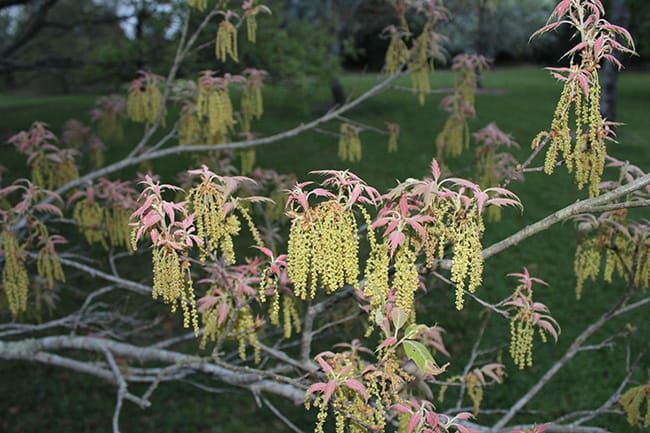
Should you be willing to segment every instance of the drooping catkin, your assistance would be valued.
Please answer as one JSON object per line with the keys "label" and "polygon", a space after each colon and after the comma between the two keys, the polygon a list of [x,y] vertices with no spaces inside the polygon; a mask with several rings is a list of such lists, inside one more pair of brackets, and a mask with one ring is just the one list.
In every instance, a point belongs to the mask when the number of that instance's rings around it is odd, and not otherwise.
{"label": "drooping catkin", "polygon": [[340,204],[334,201],[329,201],[318,205],[315,209],[310,209],[308,214],[295,218],[292,222],[288,245],[288,276],[293,281],[296,295],[302,299],[309,297],[314,298],[317,285],[324,288],[327,293],[331,293],[347,284],[357,287],[359,273],[357,224],[353,211],[343,209]]}
{"label": "drooping catkin", "polygon": [[0,243],[4,258],[4,266],[2,272],[2,285],[8,301],[9,308],[13,316],[16,317],[27,310],[28,290],[29,281],[25,263],[23,250],[14,234],[8,230],[3,230],[0,236]]}
{"label": "drooping catkin", "polygon": [[159,86],[159,77],[151,73],[144,72],[141,77],[135,80],[131,85],[127,100],[127,112],[130,119],[135,122],[151,125],[161,116],[161,119],[164,124],[164,107],[162,103],[162,93]]}
{"label": "drooping catkin", "polygon": [[37,273],[46,280],[47,285],[50,289],[54,288],[55,281],[65,282],[65,277],[58,254],[54,251],[46,247],[40,250],[37,257]]}
{"label": "drooping catkin", "polygon": [[186,329],[192,327],[197,336],[199,331],[198,322],[198,314],[196,308],[195,296],[190,271],[189,262],[180,259],[179,255],[175,250],[164,247],[154,247],[152,254],[153,270],[153,282],[152,295],[154,299],[162,298],[165,304],[171,304],[171,311],[175,312],[180,305],[184,318],[183,325]]}
{"label": "drooping catkin", "polygon": [[416,263],[417,256],[407,243],[398,248],[395,258],[395,274],[393,280],[393,285],[396,291],[396,305],[408,314],[414,313],[414,306],[415,294],[419,285],[419,276]]}
{"label": "drooping catkin", "polygon": [[105,236],[106,234],[104,225],[105,219],[105,211],[103,207],[94,200],[86,198],[77,202],[73,210],[73,217],[77,223],[81,232],[88,243],[92,245],[98,243],[102,245],[106,248],[108,247]]}
{"label": "drooping catkin", "polygon": [[392,32],[388,48],[386,52],[384,67],[387,74],[392,75],[400,71],[408,61],[409,53],[409,49],[398,31],[396,30]]}
{"label": "drooping catkin", "polygon": [[463,308],[464,300],[464,291],[466,287],[469,292],[474,293],[482,281],[483,267],[483,262],[481,238],[484,230],[484,226],[480,215],[470,214],[465,220],[458,223],[453,234],[453,252],[451,274],[451,281],[456,285],[456,307],[459,311]]}
{"label": "drooping catkin", "polygon": [[203,183],[190,190],[187,199],[195,216],[195,223],[198,237],[205,240],[199,247],[201,261],[205,260],[209,254],[219,251],[227,264],[235,263],[235,256],[233,238],[240,230],[240,222],[234,214],[226,214],[224,207],[224,200],[222,195],[215,186],[210,183]]}
{"label": "drooping catkin", "polygon": [[238,62],[237,33],[237,28],[228,19],[224,19],[219,25],[216,38],[215,53],[218,60],[225,62],[230,57],[233,61]]}
{"label": "drooping catkin", "polygon": [[577,80],[570,80],[566,82],[556,108],[551,126],[550,141],[546,155],[544,169],[547,174],[553,174],[559,156],[561,156],[569,172],[574,172],[575,181],[579,189],[589,186],[589,194],[593,197],[599,194],[600,188],[600,183],[604,169],[606,156],[605,134],[606,126],[600,111],[601,91],[597,69],[589,75],[589,86],[587,94]]}
{"label": "drooping catkin", "polygon": [[362,154],[362,148],[359,133],[360,132],[359,128],[347,123],[342,123],[340,129],[340,136],[338,146],[338,156],[342,161],[357,162],[361,160]]}
{"label": "drooping catkin", "polygon": [[398,144],[400,133],[400,125],[396,123],[387,123],[388,131],[388,153],[395,153],[398,149]]}

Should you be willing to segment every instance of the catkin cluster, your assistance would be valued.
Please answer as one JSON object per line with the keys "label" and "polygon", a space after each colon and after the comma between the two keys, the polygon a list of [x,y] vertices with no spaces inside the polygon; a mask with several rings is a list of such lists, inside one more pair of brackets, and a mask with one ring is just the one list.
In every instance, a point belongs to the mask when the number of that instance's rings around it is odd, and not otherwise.
{"label": "catkin cluster", "polygon": [[255,364],[260,362],[260,346],[256,332],[257,328],[251,307],[247,305],[238,310],[238,314],[236,322],[233,329],[238,343],[238,350],[240,359],[245,360],[246,358],[246,349],[247,345],[253,348]]}
{"label": "catkin cluster", "polygon": [[[294,299],[290,294],[281,292],[278,288],[276,283],[274,290],[271,306],[269,312],[269,319],[271,324],[275,326],[281,326],[280,314],[282,309],[282,325],[285,338],[290,338],[294,329],[296,333],[301,333],[301,320]],[[274,284],[270,280],[266,271],[262,278],[260,288],[260,302],[265,302],[266,298],[265,291],[269,285]]]}
{"label": "catkin cluster", "polygon": [[134,81],[130,88],[127,100],[127,112],[130,119],[135,122],[140,123],[144,123],[148,125],[152,125],[162,113],[164,109],[162,102],[162,93],[158,84],[158,79],[151,75],[146,75]]}
{"label": "catkin cluster", "polygon": [[511,338],[509,351],[514,363],[521,369],[532,366],[532,355],[534,331],[532,320],[532,315],[530,311],[522,309],[516,315],[510,322],[510,330]]}
{"label": "catkin cluster", "polygon": [[224,197],[214,184],[210,182],[203,182],[188,192],[187,200],[194,215],[197,234],[204,241],[199,247],[201,260],[204,261],[209,254],[220,252],[227,264],[235,263],[235,257],[233,237],[239,233],[241,225],[239,219],[232,213],[227,214],[224,208]]}
{"label": "catkin cluster", "polygon": [[130,221],[131,211],[118,204],[116,204],[105,210],[104,214],[105,222],[104,220],[106,234],[109,244],[114,247],[122,247],[133,253],[131,238],[131,229],[129,225]]}
{"label": "catkin cluster", "polygon": [[166,304],[171,304],[171,309],[174,313],[180,305],[183,314],[184,320],[183,324],[185,328],[192,327],[197,336],[199,331],[198,322],[198,316],[195,305],[195,296],[190,271],[190,265],[188,261],[181,259],[176,251],[172,249],[164,247],[154,247],[152,255],[153,269],[153,286],[152,295],[154,299],[161,297]]}
{"label": "catkin cluster", "polygon": [[253,119],[260,119],[263,114],[262,80],[258,78],[249,78],[243,88],[241,99],[241,110],[243,122],[242,128],[248,132],[250,129],[250,124]]}
{"label": "catkin cluster", "polygon": [[607,217],[611,218],[612,226],[605,225],[599,228],[591,235],[579,241],[574,258],[574,270],[576,277],[576,297],[580,299],[585,283],[588,279],[595,281],[599,276],[602,267],[604,281],[611,283],[615,274],[627,279],[637,287],[646,288],[650,286],[650,246],[646,240],[646,225],[633,222],[626,225],[626,212],[617,214],[612,214]]}
{"label": "catkin cluster", "polygon": [[256,157],[256,152],[254,148],[249,148],[239,152],[241,165],[240,171],[241,175],[245,176],[249,174],[253,171],[255,165]]}
{"label": "catkin cluster", "polygon": [[215,54],[218,60],[225,62],[230,57],[233,61],[238,62],[237,33],[237,28],[227,19],[225,19],[220,22],[217,33],[215,48]]}
{"label": "catkin cluster", "polygon": [[431,49],[430,44],[431,40],[430,33],[430,23],[427,23],[418,37],[414,41],[413,51],[411,55],[409,66],[413,91],[418,95],[418,100],[422,106],[425,102],[426,96],[431,90],[429,74],[433,71],[433,64],[430,58]]}
{"label": "catkin cluster", "polygon": [[548,137],[550,142],[546,156],[544,169],[547,174],[553,173],[560,154],[569,172],[575,172],[575,180],[580,190],[588,184],[590,196],[598,196],[601,178],[604,170],[606,155],[605,137],[606,133],[605,123],[600,111],[600,87],[597,70],[593,71],[589,77],[590,85],[587,94],[577,80],[571,80],[566,82],[558,103],[551,126],[550,134],[543,134]]}
{"label": "catkin cluster", "polygon": [[257,21],[255,14],[251,14],[246,16],[247,39],[251,43],[255,43],[256,41],[257,29],[258,26]]}
{"label": "catkin cluster", "polygon": [[[96,201],[88,197],[77,202],[73,210],[73,217],[77,223],[81,232],[88,243],[92,245],[98,243],[107,248],[105,236],[105,209]],[[126,221],[128,229],[128,217]]]}
{"label": "catkin cluster", "polygon": [[[628,423],[632,426],[639,427],[641,425],[646,428],[650,427],[650,384],[635,386],[631,388],[624,393],[619,400],[619,403],[626,414]],[[646,407],[645,414],[642,416],[641,407],[645,399]],[[643,419],[642,423],[639,421]]]}
{"label": "catkin cluster", "polygon": [[71,152],[64,150],[53,155],[49,155],[43,152],[36,153],[31,160],[31,179],[32,183],[48,190],[54,190],[79,177],[78,169]]}
{"label": "catkin cluster", "polygon": [[309,296],[313,298],[319,285],[328,293],[332,293],[346,284],[354,286],[358,284],[359,265],[357,256],[359,247],[357,232],[357,223],[353,212],[344,208],[335,200],[324,202],[293,219],[288,244],[288,276],[294,284],[296,296],[304,300]]}
{"label": "catkin cluster", "polygon": [[596,238],[591,238],[579,243],[576,250],[574,261],[574,270],[576,277],[576,298],[580,300],[585,282],[589,279],[595,281],[599,275],[601,264],[601,251]]}
{"label": "catkin cluster", "polygon": [[362,154],[362,148],[359,133],[359,128],[346,123],[342,123],[340,129],[340,136],[338,146],[338,156],[342,161],[357,162],[361,160]]}
{"label": "catkin cluster", "polygon": [[452,236],[453,248],[453,252],[451,274],[451,281],[455,284],[456,290],[456,307],[459,311],[463,308],[464,300],[464,291],[466,287],[469,292],[474,293],[482,282],[483,266],[482,246],[481,241],[484,229],[482,218],[473,211],[465,218],[457,222]]}
{"label": "catkin cluster", "polygon": [[218,142],[222,142],[232,130],[235,124],[234,112],[228,89],[225,87],[205,85],[199,85],[199,91],[197,103],[197,109],[200,116],[207,119],[207,130],[209,138]]}
{"label": "catkin cluster", "polygon": [[[370,299],[371,305],[371,312],[370,317],[374,317],[374,313],[382,308],[390,290],[389,283],[389,275],[390,257],[388,244],[384,242],[376,245],[371,245],[371,250],[370,255],[366,263],[366,267],[364,273],[365,280],[364,289],[364,294]],[[404,283],[406,278],[401,278]]]}
{"label": "catkin cluster", "polygon": [[388,153],[395,153],[398,149],[398,144],[400,133],[400,125],[395,123],[388,123]]}
{"label": "catkin cluster", "polygon": [[407,46],[399,32],[400,31],[394,30],[391,35],[389,45],[386,52],[384,68],[387,74],[392,75],[400,71],[408,61],[409,55],[409,50]]}
{"label": "catkin cluster", "polygon": [[483,384],[481,380],[477,374],[471,372],[464,377],[464,381],[467,391],[469,397],[472,402],[472,406],[474,415],[478,415],[480,408],[481,403],[484,395]]}
{"label": "catkin cluster", "polygon": [[200,118],[197,112],[197,108],[192,104],[186,104],[183,108],[179,117],[177,126],[179,139],[179,143],[182,145],[186,145],[199,143],[203,138],[203,129]]}
{"label": "catkin cluster", "polygon": [[393,280],[393,286],[396,291],[396,305],[406,312],[410,314],[414,313],[414,307],[415,293],[419,285],[419,276],[416,263],[417,255],[408,244],[403,244],[397,251],[395,255],[395,274]]}
{"label": "catkin cluster", "polygon": [[468,148],[470,140],[470,135],[469,126],[465,115],[456,113],[451,113],[445,122],[443,128],[436,138],[436,144],[438,151],[438,157],[441,158],[445,156],[450,157],[457,157],[461,155],[464,150]]}
{"label": "catkin cluster", "polygon": [[12,232],[5,230],[0,234],[0,245],[2,249],[4,260],[4,265],[2,273],[2,285],[8,301],[9,308],[14,318],[27,310],[28,290],[28,286],[29,282],[23,254],[23,250],[20,246],[16,237]]}
{"label": "catkin cluster", "polygon": [[58,254],[50,248],[42,248],[39,252],[37,258],[37,274],[45,279],[49,288],[53,289],[55,281],[65,282],[65,277]]}

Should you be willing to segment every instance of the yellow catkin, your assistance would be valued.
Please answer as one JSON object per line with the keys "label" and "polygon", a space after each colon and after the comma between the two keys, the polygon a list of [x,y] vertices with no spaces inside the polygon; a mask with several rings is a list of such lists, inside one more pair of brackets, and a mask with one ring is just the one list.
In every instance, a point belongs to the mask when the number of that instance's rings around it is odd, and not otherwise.
{"label": "yellow catkin", "polygon": [[213,183],[203,183],[193,188],[188,194],[187,198],[195,217],[195,223],[198,236],[205,241],[199,247],[201,260],[204,261],[208,255],[214,252],[220,251],[227,265],[235,262],[235,256],[233,238],[240,230],[240,223],[237,217],[233,214],[226,215],[224,208],[224,199]]}
{"label": "yellow catkin", "polygon": [[47,286],[51,289],[54,287],[55,281],[65,282],[65,276],[57,253],[47,248],[44,248],[39,251],[37,258],[37,273],[46,280]]}
{"label": "yellow catkin", "polygon": [[260,347],[256,331],[255,319],[249,305],[247,305],[238,310],[238,315],[234,330],[238,344],[238,349],[239,355],[242,360],[246,360],[246,347],[250,346],[253,348],[255,364],[260,362]]}
{"label": "yellow catkin", "polygon": [[[641,385],[631,388],[624,393],[619,400],[619,403],[622,407],[626,415],[629,424],[634,427],[640,427],[641,425],[646,428],[650,426],[650,384]],[[646,410],[643,419],[643,423],[639,422],[642,418],[642,412],[641,410],[644,399],[646,402]]]}
{"label": "yellow catkin", "polygon": [[419,282],[419,277],[417,267],[415,262],[417,257],[415,253],[409,246],[405,244],[398,248],[395,258],[395,273],[393,281],[393,285],[396,291],[396,305],[409,314],[414,313],[414,307],[415,293],[418,288]]}
{"label": "yellow catkin", "polygon": [[130,238],[132,231],[129,224],[130,220],[131,211],[119,205],[114,205],[111,209],[107,209],[104,214],[105,218],[105,228],[110,245],[114,247],[121,247],[126,249],[130,252],[134,251],[132,247]]}
{"label": "yellow catkin", "polygon": [[192,281],[189,268],[189,262],[183,261],[182,263],[177,251],[163,247],[155,247],[152,254],[153,270],[153,282],[152,295],[154,299],[162,298],[163,302],[171,305],[172,312],[175,312],[180,305],[184,319],[183,324],[185,328],[192,327],[197,336],[199,331],[198,322],[198,314],[196,308],[195,298]]}
{"label": "yellow catkin", "polygon": [[357,287],[359,273],[357,223],[352,211],[344,210],[338,202],[325,202],[310,210],[308,214],[295,218],[292,222],[288,245],[288,275],[294,284],[296,295],[302,299],[315,296],[316,287],[320,285],[327,293],[331,293],[347,284]]}
{"label": "yellow catkin", "polygon": [[235,126],[234,112],[228,90],[224,88],[214,88],[207,86],[199,86],[199,93],[197,103],[198,113],[203,117],[207,118],[207,130],[210,137],[226,137]]}
{"label": "yellow catkin", "polygon": [[263,99],[261,85],[261,80],[257,79],[248,79],[242,91],[241,104],[241,109],[243,117],[249,122],[253,119],[260,119],[263,114]]}
{"label": "yellow catkin", "polygon": [[342,161],[355,162],[360,161],[362,156],[362,148],[359,133],[359,128],[349,124],[343,123],[340,128],[340,136],[338,146],[338,156]]}
{"label": "yellow catkin", "polygon": [[246,17],[247,38],[250,43],[256,43],[257,27],[257,19],[255,15],[251,14]]}
{"label": "yellow catkin", "polygon": [[577,248],[574,260],[574,270],[576,277],[576,298],[580,300],[585,282],[589,279],[595,281],[600,273],[601,259],[601,253],[596,244],[595,239],[589,239],[579,244]]}
{"label": "yellow catkin", "polygon": [[453,241],[454,247],[452,260],[451,277],[451,281],[455,284],[456,290],[456,307],[459,311],[463,308],[464,300],[464,291],[466,287],[472,294],[482,282],[483,262],[481,238],[484,230],[483,223],[480,216],[472,214],[458,224],[455,230]]}
{"label": "yellow catkin", "polygon": [[216,39],[215,50],[215,54],[218,60],[225,62],[230,57],[233,61],[238,62],[237,33],[237,29],[229,20],[225,19],[219,24]]}
{"label": "yellow catkin", "polygon": [[391,36],[388,48],[385,57],[385,70],[387,74],[392,75],[400,71],[403,66],[407,63],[409,54],[408,48],[398,31],[394,31]]}
{"label": "yellow catkin", "polygon": [[239,152],[240,157],[241,167],[241,175],[245,176],[249,174],[253,171],[255,165],[256,157],[256,152],[254,148],[250,148]]}
{"label": "yellow catkin", "polygon": [[199,117],[196,111],[196,107],[192,105],[187,105],[183,107],[177,125],[179,140],[179,144],[186,145],[199,143],[203,138],[203,128]]}
{"label": "yellow catkin", "polygon": [[107,248],[108,247],[105,236],[106,234],[104,223],[105,210],[99,204],[93,200],[88,199],[84,199],[77,202],[73,211],[73,217],[79,226],[79,230],[90,245],[98,243]]}
{"label": "yellow catkin", "polygon": [[438,151],[438,157],[443,158],[444,156],[451,157],[457,157],[461,155],[465,149],[469,147],[470,137],[470,133],[466,116],[452,113],[447,119],[442,130],[438,135],[436,139],[436,144]]}
{"label": "yellow catkin", "polygon": [[413,91],[418,95],[418,100],[422,106],[425,102],[426,96],[431,90],[429,75],[433,68],[430,58],[431,47],[430,46],[430,23],[427,23],[422,32],[415,40],[412,55],[409,66]]}
{"label": "yellow catkin", "polygon": [[67,183],[78,178],[78,169],[74,160],[71,154],[67,154],[57,155],[57,159],[63,159],[59,162],[55,162],[49,158],[45,153],[38,153],[31,161],[31,179],[32,183],[48,190],[54,190]]}
{"label": "yellow catkin", "polygon": [[295,303],[293,299],[290,295],[285,295],[282,297],[283,303],[282,307],[283,313],[283,323],[284,337],[287,339],[291,338],[293,329],[297,333],[301,333],[301,319],[298,313]]}
{"label": "yellow catkin", "polygon": [[130,119],[135,122],[140,123],[144,123],[148,125],[152,125],[160,114],[164,122],[164,115],[161,113],[164,109],[162,102],[162,93],[155,79],[148,79],[143,82],[142,86],[132,86],[127,99],[127,112]]}
{"label": "yellow catkin", "polygon": [[473,412],[475,416],[479,414],[480,408],[481,403],[483,398],[483,388],[482,383],[480,379],[477,375],[473,373],[469,373],[464,379],[464,380],[468,395],[472,402]]}
{"label": "yellow catkin", "polygon": [[246,222],[250,232],[255,242],[258,247],[263,247],[264,243],[261,237],[261,235],[255,224],[249,211],[246,208],[240,207],[238,209],[241,214]]}
{"label": "yellow catkin", "polygon": [[547,174],[553,173],[559,157],[561,155],[569,172],[574,172],[575,181],[579,189],[588,186],[590,196],[598,196],[601,178],[604,170],[606,155],[606,148],[604,134],[605,125],[600,110],[600,104],[601,90],[597,70],[590,75],[590,82],[589,93],[585,95],[577,80],[568,81],[564,87],[557,105],[551,126],[550,141],[546,155],[544,169]]}
{"label": "yellow catkin", "polygon": [[395,153],[398,149],[398,144],[400,133],[400,125],[395,123],[388,123],[388,153]]}
{"label": "yellow catkin", "polygon": [[8,301],[9,308],[13,316],[16,317],[27,310],[28,290],[29,281],[23,255],[23,250],[20,246],[14,234],[8,230],[4,230],[0,235],[0,243],[4,258],[4,265],[2,273],[2,283],[4,291]]}
{"label": "yellow catkin", "polygon": [[511,335],[510,350],[510,354],[515,364],[520,370],[532,366],[532,354],[534,330],[532,323],[532,317],[528,311],[521,311],[511,320],[510,327]]}

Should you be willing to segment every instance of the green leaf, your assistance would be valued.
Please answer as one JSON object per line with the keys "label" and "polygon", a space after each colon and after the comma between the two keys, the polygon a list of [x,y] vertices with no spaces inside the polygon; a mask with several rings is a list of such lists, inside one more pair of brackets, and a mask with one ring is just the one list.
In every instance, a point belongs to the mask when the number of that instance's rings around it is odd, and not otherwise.
{"label": "green leaf", "polygon": [[429,328],[425,325],[419,324],[411,324],[406,328],[405,333],[405,338],[409,339],[413,339],[421,330]]}
{"label": "green leaf", "polygon": [[415,363],[422,372],[427,373],[432,367],[437,368],[437,366],[433,357],[427,348],[420,342],[409,340],[405,340],[403,344],[406,356]]}

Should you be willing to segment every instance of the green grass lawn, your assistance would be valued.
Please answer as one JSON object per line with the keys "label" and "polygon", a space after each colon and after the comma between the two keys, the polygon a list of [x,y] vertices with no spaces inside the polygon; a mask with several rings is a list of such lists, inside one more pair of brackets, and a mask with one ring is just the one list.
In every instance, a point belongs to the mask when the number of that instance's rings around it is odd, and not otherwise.
{"label": "green grass lawn", "polygon": [[[559,225],[486,262],[485,283],[478,294],[491,302],[499,300],[515,287],[504,275],[526,266],[535,274],[550,283],[550,287],[537,290],[536,297],[548,305],[563,329],[559,343],[535,346],[535,366],[520,373],[503,353],[509,376],[504,384],[487,392],[484,408],[504,408],[521,396],[566,349],[574,337],[606,310],[622,291],[621,282],[588,284],[580,302],[574,296],[573,255],[575,251],[575,232],[570,222]],[[364,157],[359,163],[349,165],[338,161],[336,138],[312,132],[258,149],[258,164],[286,173],[293,172],[303,179],[310,170],[349,168],[381,190],[394,185],[396,179],[425,176],[435,150],[434,140],[446,117],[438,105],[441,95],[430,97],[422,107],[413,95],[393,89],[349,113],[348,117],[383,128],[385,120],[399,123],[402,131],[398,153],[388,155],[385,136],[367,132],[362,134]],[[95,379],[37,365],[0,364],[0,432],[108,432],[114,404],[114,389]],[[153,407],[142,411],[128,404],[122,418],[124,432],[261,432],[285,430],[266,409],[258,409],[248,395],[205,394],[184,384],[163,385],[153,398]],[[477,103],[478,118],[471,123],[473,131],[495,120],[503,130],[512,132],[522,146],[517,156],[523,159],[530,152],[529,143],[539,131],[548,127],[561,87],[547,73],[535,68],[511,68],[485,73],[484,87],[505,89],[504,95],[478,95]],[[545,422],[567,412],[597,407],[615,390],[625,373],[621,368],[625,354],[622,345],[616,349],[580,354],[546,386],[527,408],[549,412],[522,420]],[[521,183],[511,186],[525,204],[524,213],[505,209],[503,221],[487,227],[483,245],[495,242],[587,194],[577,190],[562,168],[555,175],[531,174]],[[647,119],[650,83],[646,74],[623,73],[619,101],[619,120],[627,124],[619,131],[620,144],[609,144],[609,153],[620,159],[628,159],[646,171],[650,168],[650,125]],[[74,117],[85,121],[96,96],[85,95],[45,98],[19,98],[0,95],[0,138],[28,127],[33,120],[46,121],[57,132],[65,120]],[[434,289],[422,299],[418,321],[444,326],[453,357],[452,374],[461,371],[478,328],[480,308],[470,301],[460,314],[453,309],[453,293]],[[314,108],[328,101],[328,88],[322,88],[308,94],[296,94],[291,88],[270,88],[265,91],[265,116],[255,128],[262,134],[282,131],[315,117]],[[639,328],[636,340],[647,346],[650,329],[647,311],[611,323],[593,341],[634,322]],[[485,348],[506,344],[509,324],[495,317],[486,338]],[[140,128],[130,125],[125,142],[112,145],[107,155],[109,162],[121,159],[137,140]],[[170,176],[189,166],[190,156],[152,162],[154,170]],[[376,76],[346,75],[344,86],[351,95],[358,94],[380,79]],[[10,176],[23,170],[16,168],[21,159],[12,156],[7,145],[2,144],[0,164],[8,167]],[[603,417],[601,424],[613,431],[631,431],[619,416]],[[433,88],[450,87],[454,79],[449,72],[438,72],[432,76]],[[281,407],[293,414],[308,431],[310,416],[285,405]],[[449,165],[460,172],[471,162],[471,151]],[[323,127],[334,132],[339,128],[334,122]],[[479,422],[489,422],[491,418],[479,416]]]}

